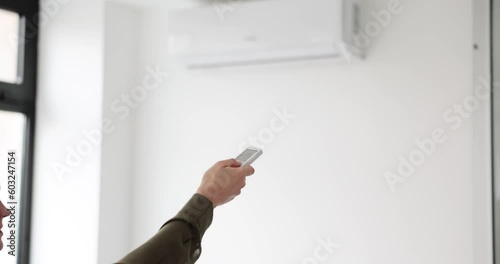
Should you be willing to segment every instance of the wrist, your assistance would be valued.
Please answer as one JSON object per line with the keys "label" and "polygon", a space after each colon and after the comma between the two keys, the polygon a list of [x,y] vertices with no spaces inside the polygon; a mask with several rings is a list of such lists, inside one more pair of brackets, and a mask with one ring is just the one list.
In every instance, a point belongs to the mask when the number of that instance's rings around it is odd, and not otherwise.
{"label": "wrist", "polygon": [[198,194],[204,197],[209,200],[212,204],[213,208],[216,208],[217,207],[217,203],[216,205],[214,197],[208,194],[208,192],[207,192],[202,189],[198,189],[196,192],[196,194]]}

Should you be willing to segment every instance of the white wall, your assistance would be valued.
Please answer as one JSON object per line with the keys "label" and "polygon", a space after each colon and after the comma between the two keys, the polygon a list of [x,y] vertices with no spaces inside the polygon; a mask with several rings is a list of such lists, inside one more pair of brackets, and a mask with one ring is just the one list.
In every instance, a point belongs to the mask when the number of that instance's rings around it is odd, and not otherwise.
{"label": "white wall", "polygon": [[[31,263],[38,264],[80,263],[82,264],[95,263],[97,256],[101,147],[99,142],[93,143],[82,132],[101,128],[102,113],[103,59],[104,4],[99,0],[41,1],[42,12],[51,11],[44,23],[40,25],[37,116],[34,175],[33,212],[31,247]],[[54,168],[56,163],[59,168],[66,166],[70,172],[57,174]],[[52,6],[56,2],[57,8]]]}
{"label": "white wall", "polygon": [[124,105],[121,101],[123,95],[127,95],[136,84],[135,79],[139,72],[137,63],[138,59],[138,40],[141,15],[138,9],[118,4],[108,2],[105,6],[105,39],[103,107],[103,118],[111,123],[110,130],[103,135],[101,174],[99,238],[98,263],[112,263],[127,253],[130,247],[130,230],[132,212],[130,206],[132,202],[132,179],[134,154],[133,139],[132,115],[126,116],[116,110],[116,108]]}
{"label": "white wall", "polygon": [[[472,147],[472,166],[474,173],[471,183],[473,194],[473,213],[474,257],[474,263],[493,263],[493,236],[492,225],[493,227],[492,196],[492,144],[491,123],[492,117],[491,110],[491,106],[488,101],[485,106],[477,110],[472,121],[473,128]],[[490,1],[474,1],[474,32],[473,36],[477,49],[474,50],[473,62],[474,82],[474,86],[478,85],[481,78],[490,79],[491,59],[490,34],[491,20],[489,15]],[[480,180],[476,180],[478,175]]]}
{"label": "white wall", "polygon": [[[488,105],[485,101],[456,131],[441,116],[473,92],[472,17],[472,0],[403,1],[404,11],[371,43],[366,61],[349,63],[325,61],[193,71],[172,67],[167,52],[165,9],[155,8],[142,13],[131,8],[94,1],[73,0],[61,5],[41,29],[38,112],[36,143],[32,247],[31,260],[35,263],[109,263],[140,244],[156,232],[163,222],[174,215],[195,190],[204,171],[217,160],[236,156],[242,143],[269,128],[277,110],[285,108],[296,116],[264,146],[266,152],[255,164],[256,170],[242,196],[226,206],[216,209],[214,221],[203,242],[204,250],[200,263],[308,263],[323,238],[339,244],[323,263],[491,263],[491,234],[488,171],[478,157],[487,157]],[[416,148],[414,140],[429,137],[434,128],[443,128],[448,137],[413,175],[391,192],[384,178],[384,172],[397,170],[399,154],[406,157]],[[151,89],[129,109],[131,114],[120,120],[123,112],[110,108],[118,96],[140,90],[143,78],[152,74],[150,68],[171,72],[171,78],[160,78],[160,89]],[[81,132],[107,128],[101,123],[108,118],[116,128],[94,143]],[[64,161],[72,151],[90,144],[91,150],[74,166]],[[366,1],[366,20],[370,19],[369,12],[384,9],[388,0]],[[69,165],[70,172],[58,177],[53,164]],[[44,8],[54,1],[41,1]]]}
{"label": "white wall", "polygon": [[[415,263],[440,264],[444,263],[471,264],[491,248],[490,234],[475,235],[476,225],[489,226],[487,207],[479,213],[474,203],[488,201],[489,193],[477,193],[474,184],[485,186],[488,180],[487,171],[476,175],[472,157],[478,152],[485,153],[484,149],[473,148],[473,144],[488,145],[488,138],[476,137],[487,132],[484,115],[489,105],[485,102],[455,130],[450,123],[443,120],[443,114],[473,92],[472,0],[423,1],[402,1],[404,9],[370,46],[366,60],[352,63],[312,62],[193,71],[186,71],[170,67],[167,50],[165,10],[151,10],[144,15],[140,68],[158,64],[163,69],[170,69],[172,77],[151,93],[138,107],[135,126],[133,216],[131,250],[155,233],[160,225],[175,213],[195,190],[204,171],[217,160],[235,156],[242,142],[268,128],[276,109],[285,109],[297,116],[265,146],[264,154],[255,164],[256,174],[249,179],[241,197],[226,206],[216,209],[214,221],[203,242],[204,250],[200,263],[314,263],[307,260],[319,245],[318,239],[329,238],[340,245],[322,263]],[[396,192],[391,192],[384,178],[384,172],[397,170],[399,155],[406,157],[417,148],[414,141],[428,138],[436,127],[443,129],[447,138],[413,175],[397,186]],[[366,20],[370,19],[369,12],[385,9],[388,0],[366,1]]]}

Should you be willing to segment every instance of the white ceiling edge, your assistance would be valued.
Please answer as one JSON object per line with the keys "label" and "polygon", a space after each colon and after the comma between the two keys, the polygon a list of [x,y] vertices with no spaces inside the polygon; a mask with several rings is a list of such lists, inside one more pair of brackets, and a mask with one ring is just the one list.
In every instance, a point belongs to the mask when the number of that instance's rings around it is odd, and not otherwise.
{"label": "white ceiling edge", "polygon": [[[108,2],[128,5],[140,8],[160,8],[177,9],[181,9],[195,7],[205,5],[207,5],[208,1],[192,0],[135,0],[105,0]],[[213,0],[216,1],[218,0]]]}
{"label": "white ceiling edge", "polygon": [[178,9],[182,9],[202,6],[215,5],[218,3],[239,2],[248,1],[265,1],[263,0],[104,0],[108,2],[123,4],[140,8],[159,8]]}

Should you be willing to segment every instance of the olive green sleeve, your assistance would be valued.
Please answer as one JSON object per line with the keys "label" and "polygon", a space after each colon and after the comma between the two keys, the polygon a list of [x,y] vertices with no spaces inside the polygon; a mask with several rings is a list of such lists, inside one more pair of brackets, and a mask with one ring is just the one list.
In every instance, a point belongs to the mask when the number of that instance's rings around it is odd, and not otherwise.
{"label": "olive green sleeve", "polygon": [[199,194],[195,194],[176,216],[165,223],[155,235],[145,243],[130,253],[116,264],[192,264],[197,261],[201,253],[201,241],[205,232],[209,227],[212,221],[213,215],[213,205],[207,198]]}

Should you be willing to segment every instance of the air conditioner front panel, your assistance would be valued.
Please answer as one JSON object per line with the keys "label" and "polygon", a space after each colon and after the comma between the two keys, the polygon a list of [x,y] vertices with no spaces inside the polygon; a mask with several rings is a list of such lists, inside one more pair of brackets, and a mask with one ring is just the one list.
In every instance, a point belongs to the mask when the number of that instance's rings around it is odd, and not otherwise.
{"label": "air conditioner front panel", "polygon": [[271,1],[235,2],[234,7],[222,15],[213,7],[207,7],[170,12],[168,28],[169,34],[169,54],[186,64],[214,65],[239,62],[239,63],[277,60],[335,56],[339,54],[338,43],[343,41],[343,0],[269,0]]}

